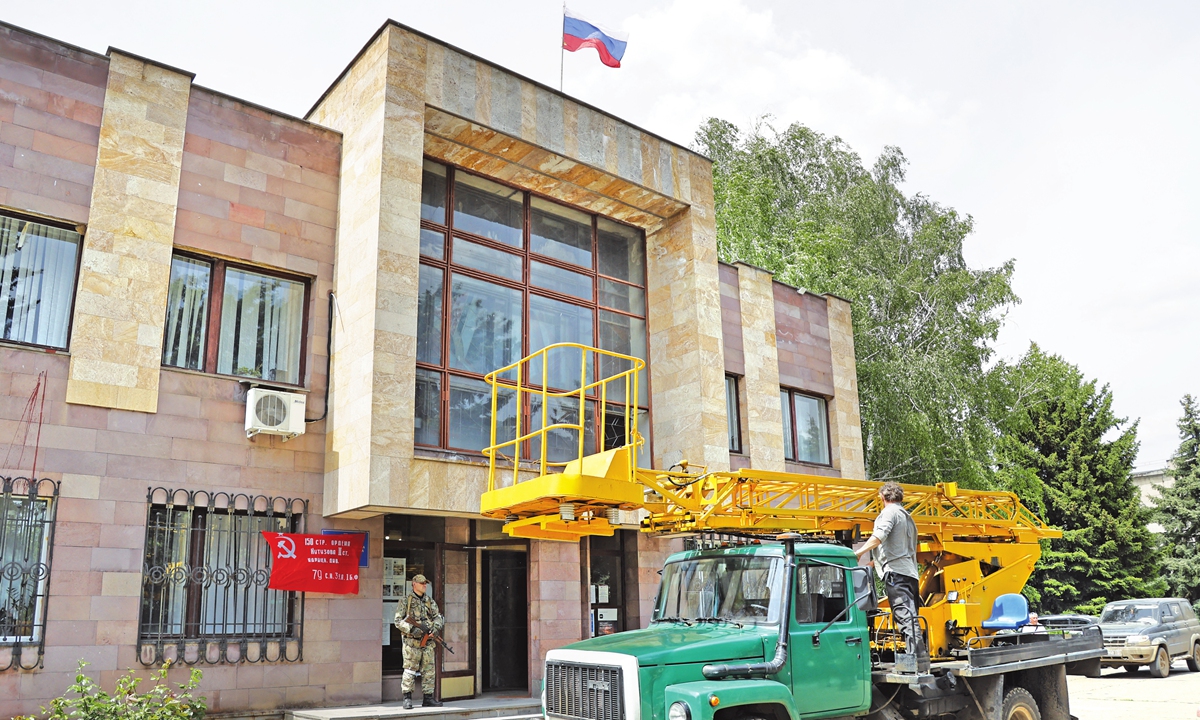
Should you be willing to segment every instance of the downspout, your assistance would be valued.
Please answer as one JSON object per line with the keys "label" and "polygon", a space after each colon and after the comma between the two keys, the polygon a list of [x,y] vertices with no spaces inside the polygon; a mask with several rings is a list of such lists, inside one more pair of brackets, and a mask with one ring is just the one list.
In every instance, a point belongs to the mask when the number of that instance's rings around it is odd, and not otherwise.
{"label": "downspout", "polygon": [[794,543],[803,536],[797,533],[783,533],[775,539],[785,542],[785,583],[781,607],[780,629],[774,658],[768,662],[751,663],[717,664],[706,665],[701,669],[705,678],[712,680],[730,677],[766,676],[778,673],[786,663],[791,611],[790,603],[792,587],[795,583],[794,570],[796,566]]}

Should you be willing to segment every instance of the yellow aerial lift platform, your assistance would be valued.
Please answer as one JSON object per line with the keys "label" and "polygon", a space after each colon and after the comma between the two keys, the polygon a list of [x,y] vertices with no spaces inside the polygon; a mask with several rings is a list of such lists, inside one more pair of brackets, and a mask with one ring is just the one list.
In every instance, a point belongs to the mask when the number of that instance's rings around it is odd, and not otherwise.
{"label": "yellow aerial lift platform", "polygon": [[[713,471],[682,464],[668,471],[637,467],[637,451],[644,441],[636,429],[639,375],[645,364],[641,359],[566,342],[550,346],[485,377],[492,386],[492,444],[483,451],[489,460],[489,485],[481,501],[481,514],[505,521],[504,531],[514,537],[566,541],[614,533],[620,511],[644,511],[640,529],[651,534],[731,533],[769,538],[786,531],[828,536],[848,544],[868,534],[882,507],[878,482],[761,470]],[[1040,540],[1062,537],[1060,531],[1045,524],[1010,492],[965,490],[949,482],[935,486],[904,485],[904,505],[918,525],[922,607],[934,659],[949,657],[950,649],[961,648],[972,634],[978,635],[996,597],[1021,591],[1041,554]],[[590,454],[586,444],[589,402],[603,409],[607,417],[617,417],[623,430],[606,439],[607,450]],[[522,428],[520,411],[507,437],[498,437],[497,409],[502,392],[521,409],[527,402],[541,410],[533,428]],[[570,459],[549,459],[550,433],[570,437],[577,450]],[[552,374],[561,379],[565,367],[573,374],[577,361],[579,381],[572,390],[553,390],[547,385]],[[550,404],[574,406],[573,422],[551,422]]]}

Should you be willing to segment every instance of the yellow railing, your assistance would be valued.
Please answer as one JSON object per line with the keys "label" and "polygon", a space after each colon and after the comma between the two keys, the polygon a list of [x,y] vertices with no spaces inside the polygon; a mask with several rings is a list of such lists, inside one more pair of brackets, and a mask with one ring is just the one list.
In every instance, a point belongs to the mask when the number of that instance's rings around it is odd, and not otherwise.
{"label": "yellow railing", "polygon": [[[623,441],[618,447],[631,448],[628,480],[633,481],[636,475],[636,449],[645,441],[637,430],[640,375],[646,364],[639,358],[574,343],[558,343],[547,346],[516,362],[487,374],[484,379],[492,387],[490,445],[482,451],[489,461],[488,491],[497,489],[497,460],[502,457],[512,463],[512,486],[518,484],[522,467],[522,446],[526,443],[537,444],[537,476],[546,476],[548,468],[564,468],[573,461],[581,462],[585,456],[595,453],[595,449],[586,447],[589,402],[597,402],[596,411],[602,418],[620,414],[624,427]],[[570,390],[557,390],[550,387],[551,359],[559,362],[572,354],[579,355],[579,386]],[[549,461],[549,433],[558,430],[574,431],[578,439],[578,455],[570,460]],[[500,395],[504,392],[514,393],[515,428],[511,439],[498,441]],[[574,399],[578,401],[577,423],[556,422],[550,425],[550,401],[554,399]],[[522,423],[527,399],[540,399],[540,427],[523,433]],[[602,359],[610,359],[628,365],[628,369],[595,380],[601,372]],[[531,368],[540,368],[540,383],[530,383]],[[623,389],[610,394],[610,387],[616,383],[623,385]],[[596,440],[603,445],[603,422]]]}

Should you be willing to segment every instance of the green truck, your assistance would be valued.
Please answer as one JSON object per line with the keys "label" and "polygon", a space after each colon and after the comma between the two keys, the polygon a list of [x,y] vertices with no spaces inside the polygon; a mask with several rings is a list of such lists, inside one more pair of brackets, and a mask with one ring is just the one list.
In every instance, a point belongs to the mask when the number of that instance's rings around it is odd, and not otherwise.
{"label": "green truck", "polygon": [[1097,675],[1104,650],[1098,627],[987,635],[955,652],[953,659],[935,662],[928,673],[898,672],[887,641],[870,620],[877,613],[874,580],[869,569],[858,567],[852,550],[837,544],[799,542],[799,536],[783,536],[782,543],[684,551],[667,559],[649,628],[584,640],[548,653],[545,665],[543,704],[546,717],[568,720],[798,720],[802,718],[868,718],[876,720],[907,718],[956,718],[962,720],[1070,720],[1066,674]]}

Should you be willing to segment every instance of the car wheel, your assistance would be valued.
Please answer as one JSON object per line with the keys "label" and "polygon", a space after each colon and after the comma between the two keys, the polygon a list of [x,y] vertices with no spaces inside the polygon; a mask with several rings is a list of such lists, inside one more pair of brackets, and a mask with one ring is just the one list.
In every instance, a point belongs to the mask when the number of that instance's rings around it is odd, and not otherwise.
{"label": "car wheel", "polygon": [[1002,720],[1041,720],[1041,715],[1035,700],[1026,689],[1018,687],[1009,691],[1004,698],[1001,715]]}
{"label": "car wheel", "polygon": [[1169,675],[1171,666],[1171,660],[1167,652],[1165,647],[1159,646],[1152,662],[1149,667],[1151,675],[1157,678],[1164,678]]}
{"label": "car wheel", "polygon": [[1192,672],[1200,672],[1200,642],[1197,642],[1193,647],[1191,655],[1187,659],[1187,667]]}
{"label": "car wheel", "polygon": [[1135,673],[1140,669],[1141,665],[1131,664],[1125,664],[1127,665],[1122,665],[1122,669],[1127,672],[1131,673]]}

